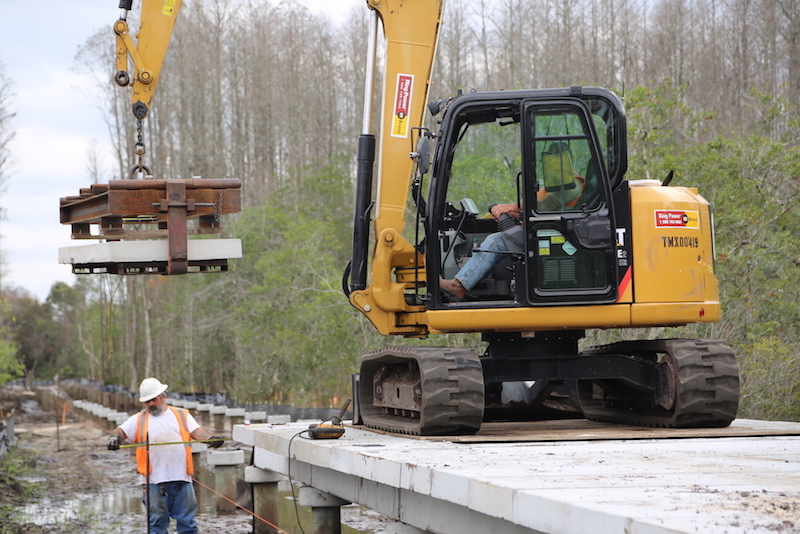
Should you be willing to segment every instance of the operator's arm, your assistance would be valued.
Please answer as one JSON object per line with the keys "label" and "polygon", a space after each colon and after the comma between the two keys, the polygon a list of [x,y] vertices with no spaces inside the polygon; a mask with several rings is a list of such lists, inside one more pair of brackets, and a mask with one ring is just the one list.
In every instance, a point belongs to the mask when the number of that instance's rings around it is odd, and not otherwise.
{"label": "operator's arm", "polygon": [[496,219],[499,219],[500,215],[507,213],[517,218],[519,217],[521,210],[517,203],[510,203],[508,204],[497,204],[492,206],[490,210],[491,215]]}

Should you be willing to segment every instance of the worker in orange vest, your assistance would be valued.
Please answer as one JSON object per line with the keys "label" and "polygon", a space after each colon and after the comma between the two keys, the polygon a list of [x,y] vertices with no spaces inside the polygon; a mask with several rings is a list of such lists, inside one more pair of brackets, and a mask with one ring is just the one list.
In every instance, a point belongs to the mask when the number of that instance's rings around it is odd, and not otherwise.
{"label": "worker in orange vest", "polygon": [[167,385],[152,377],[144,379],[140,386],[140,402],[145,403],[145,409],[134,415],[113,431],[108,441],[108,450],[118,450],[121,442],[145,442],[148,438],[151,445],[162,443],[177,443],[149,448],[141,447],[136,448],[137,466],[141,483],[144,487],[143,502],[147,502],[147,476],[149,467],[149,510],[148,515],[152,534],[167,534],[170,517],[176,519],[178,534],[197,534],[196,518],[197,502],[192,482],[193,466],[190,441],[195,440],[207,441],[210,447],[217,448],[223,444],[223,439],[213,435],[201,427],[187,410],[170,406],[166,402]]}

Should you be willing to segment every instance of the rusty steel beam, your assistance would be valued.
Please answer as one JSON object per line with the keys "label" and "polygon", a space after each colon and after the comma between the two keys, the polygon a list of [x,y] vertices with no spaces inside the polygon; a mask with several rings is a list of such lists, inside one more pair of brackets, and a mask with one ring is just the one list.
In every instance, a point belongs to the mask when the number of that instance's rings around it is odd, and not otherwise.
{"label": "rusty steel beam", "polygon": [[160,211],[168,210],[168,237],[169,249],[168,274],[186,274],[188,269],[188,257],[187,212],[194,209],[194,201],[187,198],[186,182],[176,180],[167,182],[166,189],[166,199],[161,202]]}
{"label": "rusty steel beam", "polygon": [[[103,218],[112,217],[134,218],[147,215],[158,215],[160,211],[160,202],[164,199],[167,180],[113,180],[106,184],[97,184],[80,196],[62,197],[60,204],[60,223],[65,224],[101,224]],[[213,180],[194,179],[172,181],[185,183],[188,199],[194,201],[195,209],[187,215],[191,218],[240,212],[241,208],[241,181],[237,179]]]}
{"label": "rusty steel beam", "polygon": [[[218,272],[227,270],[227,260],[189,261],[188,236],[199,234],[218,234],[222,232],[220,216],[241,211],[241,181],[237,179],[201,179],[179,180],[145,179],[141,180],[112,180],[105,184],[97,184],[81,189],[79,195],[60,198],[60,223],[72,225],[72,239],[103,239],[107,241],[136,240],[166,238],[168,245],[168,261],[153,261],[118,263],[105,261],[73,264],[73,272],[80,273],[105,272],[119,274],[185,274],[189,272]],[[92,235],[91,225],[99,226],[99,233]],[[187,222],[195,218],[198,223],[191,228]]]}

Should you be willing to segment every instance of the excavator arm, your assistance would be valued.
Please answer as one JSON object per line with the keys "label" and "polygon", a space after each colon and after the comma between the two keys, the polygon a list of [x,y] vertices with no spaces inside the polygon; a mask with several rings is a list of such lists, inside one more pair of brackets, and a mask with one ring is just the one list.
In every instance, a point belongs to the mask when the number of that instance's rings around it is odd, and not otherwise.
{"label": "excavator arm", "polygon": [[[413,319],[413,310],[423,311],[420,306],[408,306],[404,292],[415,283],[390,275],[397,269],[424,269],[424,257],[403,237],[405,209],[414,163],[410,156],[414,131],[421,126],[429,88],[444,0],[367,0],[368,5],[373,11],[376,25],[381,21],[385,38],[385,66],[377,188],[374,228],[375,241],[370,269],[371,276],[367,278],[367,257],[372,189],[371,154],[374,150],[369,113],[365,113],[363,133],[359,142],[359,171],[350,290],[350,302],[367,316],[381,333],[421,337],[428,334],[427,326]],[[374,56],[369,58],[365,108],[370,110]],[[402,321],[397,320],[399,312],[404,312]]]}
{"label": "excavator arm", "polygon": [[[142,0],[139,31],[136,44],[131,36],[126,16],[132,8],[133,0],[120,0],[121,18],[113,25],[116,36],[116,73],[114,77],[117,84],[123,87],[132,85],[132,110],[136,119],[142,119],[147,115],[177,16],[183,0]],[[129,56],[134,66],[134,74],[132,78],[129,73]]]}

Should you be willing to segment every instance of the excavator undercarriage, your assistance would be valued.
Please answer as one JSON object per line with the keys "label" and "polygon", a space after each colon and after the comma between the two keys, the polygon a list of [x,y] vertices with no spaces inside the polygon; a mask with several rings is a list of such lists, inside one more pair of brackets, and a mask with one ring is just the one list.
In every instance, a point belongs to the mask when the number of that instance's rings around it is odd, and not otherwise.
{"label": "excavator undercarriage", "polygon": [[[512,336],[506,334],[495,338],[481,359],[473,350],[464,348],[392,346],[364,355],[362,362],[358,397],[363,423],[368,427],[392,432],[417,435],[473,434],[478,431],[483,420],[552,418],[560,409],[560,417],[576,417],[575,406],[590,420],[656,427],[721,427],[729,425],[736,415],[739,393],[738,371],[732,350],[723,341],[706,339],[677,339],[621,342],[571,353],[557,352],[577,345],[577,335],[546,333],[537,338],[525,339],[517,335],[513,350],[497,354],[511,345]],[[501,392],[502,388],[525,381],[530,401],[525,408],[511,402],[504,411]]]}

